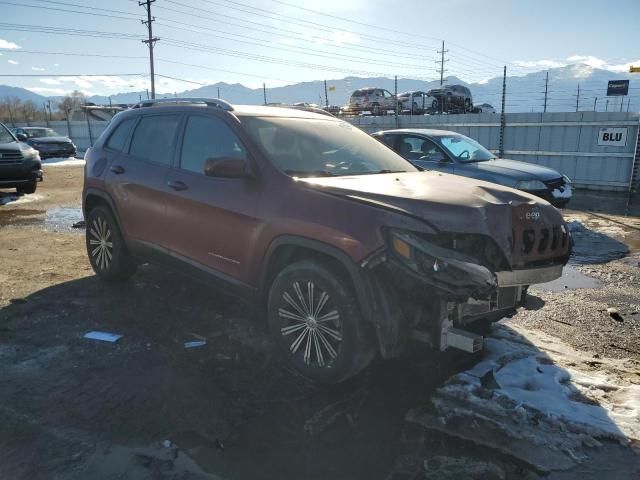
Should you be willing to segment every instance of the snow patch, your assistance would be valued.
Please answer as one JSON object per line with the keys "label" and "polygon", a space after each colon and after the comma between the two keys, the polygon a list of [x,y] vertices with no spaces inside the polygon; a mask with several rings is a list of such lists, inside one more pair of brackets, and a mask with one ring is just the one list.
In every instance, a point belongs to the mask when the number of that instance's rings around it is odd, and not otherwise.
{"label": "snow patch", "polygon": [[432,407],[413,410],[406,416],[408,420],[439,431],[499,450],[520,459],[542,471],[569,469],[588,457],[590,448],[600,445],[602,439],[613,439],[625,444],[640,439],[640,385],[632,383],[628,378],[639,374],[630,361],[599,359],[595,361],[589,354],[575,350],[555,337],[518,327],[507,327],[498,323],[491,336],[485,339],[486,357],[471,369],[454,376],[432,396]]}
{"label": "snow patch", "polygon": [[70,166],[85,166],[85,160],[78,158],[71,157],[67,158],[52,158],[41,161],[43,166],[50,166],[54,167],[63,166],[63,167]]}

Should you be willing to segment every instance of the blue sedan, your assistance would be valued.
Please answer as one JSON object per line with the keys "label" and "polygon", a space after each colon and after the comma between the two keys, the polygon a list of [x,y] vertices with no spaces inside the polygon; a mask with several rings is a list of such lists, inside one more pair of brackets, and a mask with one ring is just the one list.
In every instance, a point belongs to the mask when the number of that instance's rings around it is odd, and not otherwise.
{"label": "blue sedan", "polygon": [[542,198],[557,207],[564,207],[572,197],[572,186],[569,178],[550,168],[529,163],[498,158],[477,142],[463,135],[451,131],[424,129],[398,129],[374,133],[373,137],[381,141],[415,165],[426,170],[436,170],[495,183],[522,190]]}

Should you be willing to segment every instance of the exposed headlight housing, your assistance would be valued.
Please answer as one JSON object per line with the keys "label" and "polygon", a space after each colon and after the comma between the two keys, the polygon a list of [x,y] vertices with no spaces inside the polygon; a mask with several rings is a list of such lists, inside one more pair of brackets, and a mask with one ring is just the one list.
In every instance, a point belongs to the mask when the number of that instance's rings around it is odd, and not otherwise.
{"label": "exposed headlight housing", "polygon": [[462,252],[443,247],[431,242],[415,233],[401,230],[389,230],[387,237],[388,247],[391,251],[392,257],[419,276],[428,283],[451,294],[476,295],[484,296],[491,292],[496,286],[494,274],[477,259]]}
{"label": "exposed headlight housing", "polygon": [[564,175],[562,177],[565,182],[565,184],[571,184],[572,182],[570,178],[568,176]]}
{"label": "exposed headlight housing", "polygon": [[516,184],[516,188],[522,190],[546,190],[547,188],[545,184],[539,180],[529,180],[527,181],[521,181]]}

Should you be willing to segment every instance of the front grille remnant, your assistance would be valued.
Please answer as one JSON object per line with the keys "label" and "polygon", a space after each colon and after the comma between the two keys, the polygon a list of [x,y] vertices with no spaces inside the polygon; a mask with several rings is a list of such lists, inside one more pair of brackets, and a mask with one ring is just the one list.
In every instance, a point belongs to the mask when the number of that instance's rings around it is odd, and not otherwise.
{"label": "front grille remnant", "polygon": [[564,223],[555,223],[559,220],[550,221],[544,216],[540,215],[539,207],[534,207],[530,205],[523,205],[514,208],[512,216],[513,221],[512,234],[512,267],[521,267],[527,265],[543,263],[560,259],[566,256],[569,252],[569,234]]}

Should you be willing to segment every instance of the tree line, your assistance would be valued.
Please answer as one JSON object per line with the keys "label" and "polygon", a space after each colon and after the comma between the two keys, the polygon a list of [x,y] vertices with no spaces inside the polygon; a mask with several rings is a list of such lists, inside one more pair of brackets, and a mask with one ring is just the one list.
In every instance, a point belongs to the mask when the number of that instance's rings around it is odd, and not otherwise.
{"label": "tree line", "polygon": [[76,90],[56,101],[46,101],[40,104],[31,100],[24,100],[14,97],[7,97],[0,99],[0,121],[8,125],[13,125],[17,123],[25,123],[42,121],[63,120],[67,118],[72,110],[79,108],[86,104],[87,98],[85,94]]}

